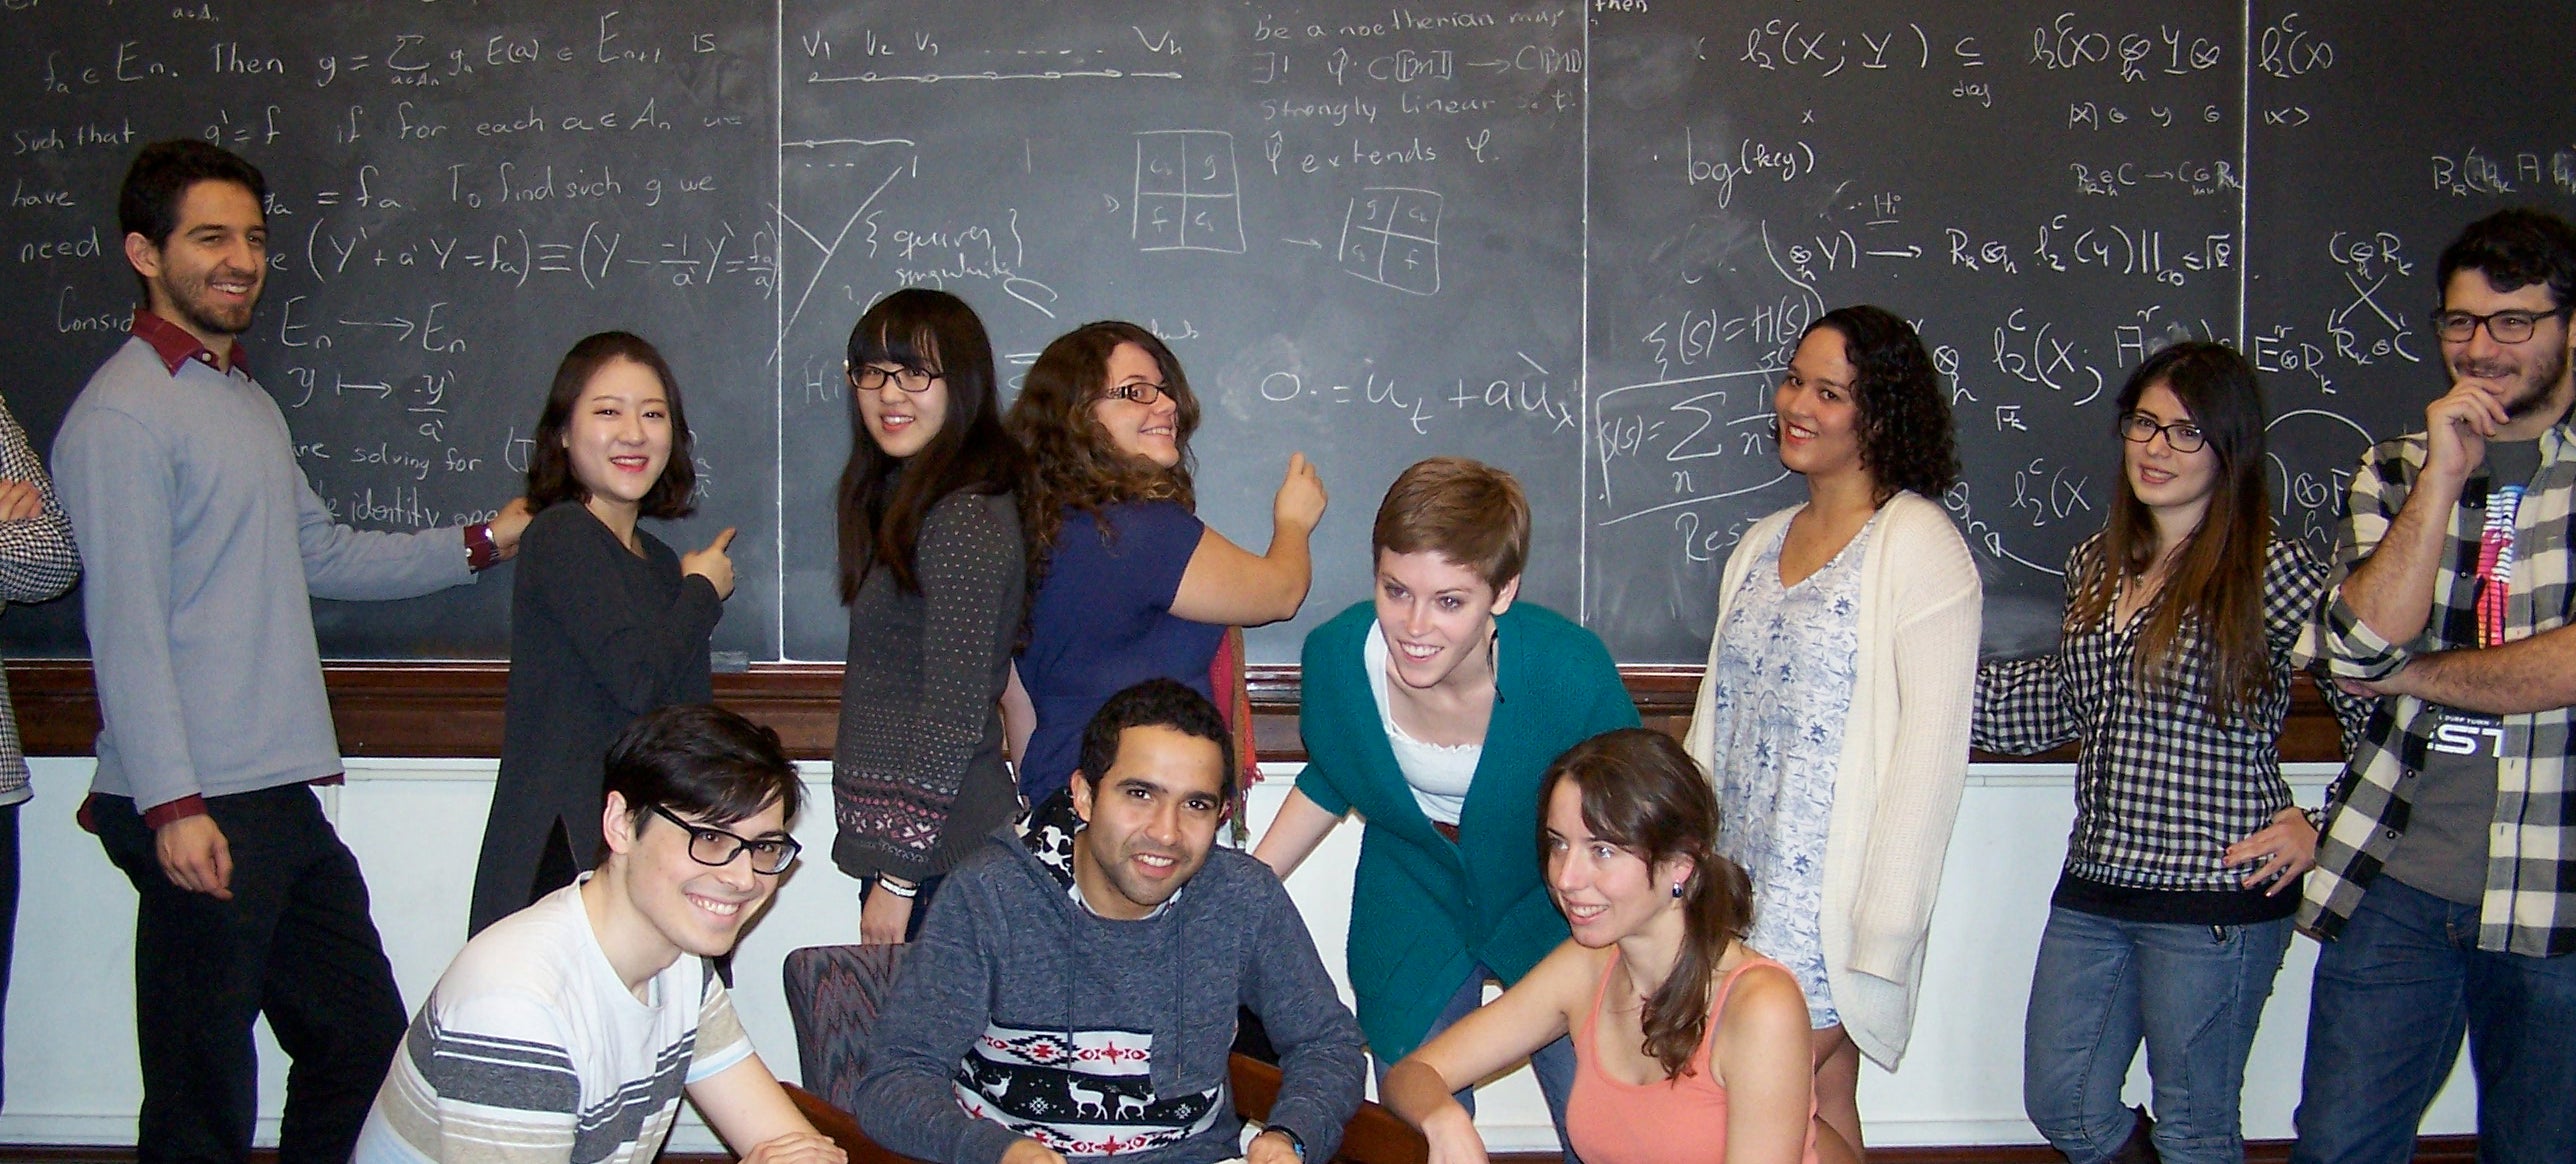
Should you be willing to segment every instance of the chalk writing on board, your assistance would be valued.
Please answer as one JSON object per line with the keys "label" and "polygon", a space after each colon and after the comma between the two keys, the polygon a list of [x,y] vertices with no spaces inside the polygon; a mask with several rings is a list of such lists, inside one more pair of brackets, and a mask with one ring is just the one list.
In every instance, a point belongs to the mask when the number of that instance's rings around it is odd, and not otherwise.
{"label": "chalk writing on board", "polygon": [[1240,184],[1231,132],[1210,130],[1158,130],[1137,133],[1130,234],[1141,251],[1193,250],[1240,254],[1247,250],[1240,209]]}
{"label": "chalk writing on board", "polygon": [[1441,288],[1439,225],[1443,211],[1443,197],[1435,191],[1402,187],[1372,187],[1350,200],[1338,249],[1342,269],[1360,279],[1415,295],[1432,296]]}
{"label": "chalk writing on board", "polygon": [[[2341,412],[2322,408],[2301,408],[2282,411],[2266,424],[2268,471],[2282,536],[2304,540],[2322,556],[2332,557],[2339,513],[2357,462],[2374,440],[2366,428]],[[2285,458],[2283,450],[2295,448],[2299,465]],[[2341,455],[2321,460],[2321,451]],[[2333,466],[2319,471],[2317,464]]]}

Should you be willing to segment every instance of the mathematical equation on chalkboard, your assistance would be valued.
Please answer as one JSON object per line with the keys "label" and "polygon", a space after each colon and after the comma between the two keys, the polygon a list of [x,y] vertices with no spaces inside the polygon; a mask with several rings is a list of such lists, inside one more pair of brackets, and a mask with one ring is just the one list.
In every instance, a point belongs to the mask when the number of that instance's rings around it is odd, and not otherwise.
{"label": "mathematical equation on chalkboard", "polygon": [[[1350,509],[1411,459],[1463,452],[1519,473],[1540,507],[1527,594],[1585,618],[1629,660],[1699,658],[1719,567],[1752,519],[1803,496],[1774,454],[1770,394],[1803,328],[1833,306],[1874,301],[1917,323],[1951,402],[1964,476],[1943,498],[2000,595],[2050,605],[2066,550],[2102,523],[2120,467],[2111,411],[2130,370],[2165,343],[2210,337],[2238,345],[2263,372],[2273,417],[2267,478],[2284,531],[2324,548],[2362,447],[2409,426],[2444,375],[2425,321],[2435,254],[2461,222],[2502,204],[2576,201],[2576,127],[2564,109],[2493,111],[2437,83],[2444,60],[2576,82],[2535,36],[2471,44],[2454,24],[2248,0],[2022,2],[1936,9],[1886,3],[1212,2],[1195,6],[681,2],[290,7],[242,0],[137,10],[15,5],[0,9],[0,86],[10,93],[0,241],[22,275],[0,291],[0,321],[40,343],[41,384],[10,390],[41,435],[123,331],[133,291],[112,216],[116,179],[143,141],[196,136],[250,155],[270,176],[271,271],[249,358],[288,416],[297,457],[343,520],[417,529],[485,513],[515,489],[552,364],[580,333],[624,325],[664,346],[689,394],[708,521],[744,526],[756,577],[722,633],[758,657],[831,658],[840,650],[829,483],[848,447],[842,340],[873,299],[904,284],[956,290],[986,317],[1009,391],[1049,338],[1094,317],[1137,319],[1180,354],[1208,415],[1196,441],[1203,515],[1254,539],[1287,450],[1313,455]],[[1318,591],[1360,588],[1365,522],[1340,513],[1320,532]],[[1286,658],[1311,617],[1256,635],[1256,655]]]}

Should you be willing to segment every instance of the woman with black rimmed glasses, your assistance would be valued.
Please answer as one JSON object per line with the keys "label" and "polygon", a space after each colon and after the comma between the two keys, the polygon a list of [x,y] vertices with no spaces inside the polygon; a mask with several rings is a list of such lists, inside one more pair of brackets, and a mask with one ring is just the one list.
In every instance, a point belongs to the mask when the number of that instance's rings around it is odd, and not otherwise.
{"label": "woman with black rimmed glasses", "polygon": [[[2243,1159],[2239,1106],[2246,1056],[2289,939],[2300,877],[2313,863],[2316,833],[2280,775],[2276,741],[2289,705],[2293,647],[2327,587],[2328,570],[2301,542],[2276,538],[2265,479],[2264,408],[2254,370],[2241,355],[2217,343],[2184,343],[2159,351],[2136,370],[2117,399],[2124,460],[2106,528],[2070,553],[2061,644],[2051,656],[1982,665],[1973,743],[1995,752],[2028,753],[2079,741],[2075,821],[2034,972],[2025,1031],[2025,1107],[2039,1130],[2072,1161],[2238,1162]],[[2148,1048],[2154,1118],[2122,1106],[2121,1089],[2141,1041]],[[2350,730],[2363,704],[2328,686],[2329,700]]]}
{"label": "woman with black rimmed glasses", "polygon": [[849,634],[834,760],[835,864],[862,884],[861,942],[902,943],[916,933],[940,878],[1017,810],[1017,793],[1004,762],[1004,728],[998,709],[1023,612],[1025,571],[1016,496],[1026,471],[1026,456],[1001,423],[990,340],[969,305],[947,292],[909,287],[888,295],[864,312],[846,341],[852,448],[837,488],[840,596],[849,609]]}
{"label": "woman with black rimmed glasses", "polygon": [[1032,365],[1007,420],[1034,462],[1020,507],[1032,565],[1031,614],[1017,665],[1018,704],[1030,719],[1020,756],[1019,786],[1038,816],[1067,785],[1077,762],[1082,728],[1108,696],[1147,678],[1170,677],[1217,701],[1240,740],[1248,729],[1234,692],[1218,692],[1210,672],[1229,628],[1287,619],[1301,606],[1310,582],[1309,537],[1327,504],[1319,476],[1302,455],[1293,453],[1273,503],[1273,534],[1266,552],[1254,555],[1207,526],[1196,515],[1189,442],[1201,413],[1176,357],[1155,334],[1132,323],[1105,321],[1085,325],[1051,342]]}

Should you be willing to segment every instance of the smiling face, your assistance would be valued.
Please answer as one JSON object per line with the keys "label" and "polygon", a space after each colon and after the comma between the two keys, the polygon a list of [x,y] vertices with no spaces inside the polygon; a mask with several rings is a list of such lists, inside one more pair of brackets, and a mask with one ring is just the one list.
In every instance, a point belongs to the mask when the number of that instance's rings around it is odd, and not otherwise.
{"label": "smiling face", "polygon": [[1574,779],[1556,780],[1545,807],[1545,875],[1553,898],[1578,944],[1597,949],[1638,933],[1667,911],[1677,911],[1683,902],[1671,893],[1672,884],[1686,881],[1692,871],[1690,861],[1678,857],[1652,864],[1634,851],[1593,834],[1582,813],[1582,789]]}
{"label": "smiling face", "polygon": [[1074,807],[1086,823],[1074,843],[1075,878],[1086,902],[1100,916],[1121,920],[1139,920],[1170,898],[1205,864],[1225,809],[1223,753],[1216,742],[1161,725],[1136,725],[1120,731],[1114,763],[1098,777],[1077,771],[1071,785]]}
{"label": "smiling face", "polygon": [[[2220,480],[2221,458],[2215,446],[2207,443],[2189,453],[2175,451],[2168,432],[2159,432],[2145,442],[2122,440],[2124,468],[2130,488],[2143,505],[2160,516],[2159,525],[2179,532],[2196,529]],[[2144,388],[2133,411],[2162,427],[2194,423],[2194,417],[2166,382],[2160,380]]]}
{"label": "smiling face", "polygon": [[1477,571],[1458,564],[1434,550],[1403,553],[1380,551],[1375,606],[1379,629],[1388,648],[1390,674],[1398,681],[1414,689],[1429,689],[1462,677],[1490,677],[1490,655],[1495,616],[1507,610],[1517,594],[1519,578],[1511,579],[1497,592]]}
{"label": "smiling face", "polygon": [[211,351],[229,352],[231,339],[247,330],[265,280],[267,231],[262,207],[249,189],[229,181],[207,180],[191,184],[178,204],[177,224],[167,239],[157,245],[137,233],[126,238],[128,261],[146,278],[151,312],[183,327]]}
{"label": "smiling face", "polygon": [[667,388],[651,367],[618,356],[603,362],[588,380],[574,403],[562,440],[574,478],[588,494],[587,505],[605,519],[620,517],[630,524],[644,499],[661,477],[671,455],[673,437]]}
{"label": "smiling face", "polygon": [[[2485,325],[2478,327],[2464,342],[2441,341],[2443,359],[2455,382],[2476,382],[2485,385],[2503,401],[2510,417],[2517,419],[2545,410],[2554,416],[2567,406],[2570,387],[2571,350],[2576,344],[2568,318],[2556,315],[2537,321],[2531,336],[2517,344],[2499,344]],[[2553,313],[2558,309],[2546,283],[2529,284],[2510,292],[2498,292],[2479,269],[2456,270],[2444,291],[2443,310],[2485,315],[2508,310]]]}
{"label": "smiling face", "polygon": [[[1177,441],[1179,406],[1166,390],[1164,373],[1150,352],[1134,342],[1124,342],[1113,349],[1106,362],[1106,378],[1101,395],[1091,406],[1092,415],[1120,451],[1167,470],[1179,465],[1182,455]],[[1110,394],[1130,385],[1151,389],[1151,403],[1119,398]]]}
{"label": "smiling face", "polygon": [[[603,935],[603,948],[640,954],[648,971],[666,965],[683,953],[713,958],[732,950],[741,931],[775,890],[778,877],[754,872],[750,853],[739,853],[724,866],[707,866],[690,855],[692,832],[647,809],[637,820],[619,792],[608,795],[604,824],[612,860],[603,871],[615,881],[620,908],[611,908],[620,932]],[[786,838],[786,808],[775,800],[747,818],[718,827],[687,813],[676,813],[696,827],[715,828],[749,840]]]}
{"label": "smiling face", "polygon": [[[904,383],[916,380],[917,373],[890,362],[879,362],[867,365],[886,375],[880,387],[870,391],[853,380],[852,391],[866,432],[887,456],[902,461],[927,448],[942,429],[949,409],[949,387],[944,377],[932,377],[919,392],[904,391]],[[935,372],[936,367],[918,371]]]}
{"label": "smiling face", "polygon": [[1861,469],[1860,414],[1853,392],[1858,371],[1848,359],[1845,337],[1832,327],[1816,327],[1802,339],[1776,391],[1773,407],[1777,418],[1779,457],[1784,467],[1812,478]]}

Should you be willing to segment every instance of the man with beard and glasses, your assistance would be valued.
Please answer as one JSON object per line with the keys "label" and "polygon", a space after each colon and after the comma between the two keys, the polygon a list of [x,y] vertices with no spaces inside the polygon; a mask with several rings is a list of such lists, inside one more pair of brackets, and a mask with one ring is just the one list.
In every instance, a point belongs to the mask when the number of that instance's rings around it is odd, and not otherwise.
{"label": "man with beard and glasses", "polygon": [[2298,923],[2323,943],[2313,983],[2295,1163],[2408,1161],[2421,1115],[2451,1070],[2465,1031],[2477,1084],[2481,1162],[2568,1161],[2576,1138],[2576,747],[2576,628],[2569,627],[2576,561],[2567,526],[2576,500],[2576,430],[2571,430],[2570,306],[2576,303],[2576,226],[2547,212],[2516,208],[2474,222],[2440,257],[2441,305],[2431,319],[2453,387],[2426,409],[2426,430],[2376,445],[2353,479],[2338,544],[2341,578],[2303,644],[2348,691],[2382,697],[2332,791]]}
{"label": "man with beard and glasses", "polygon": [[338,782],[342,770],[316,647],[309,598],[393,599],[460,584],[512,552],[529,515],[515,500],[490,523],[412,533],[360,532],[338,524],[298,467],[281,409],[250,375],[238,336],[249,328],[267,268],[264,176],[241,157],[184,139],[146,146],[125,176],[118,209],[125,253],[145,293],[126,343],[94,374],[68,413],[54,445],[56,483],[81,545],[86,626],[102,717],[94,782],[79,817],[138,890],[134,992],[144,1097],[137,1128],[139,1160],[244,1160],[250,1151],[258,1086],[252,1022],[261,1013],[292,1060],[278,1150],[280,1161],[346,1161],[405,1024],[405,1012],[373,922],[359,865],[324,816],[310,784]]}
{"label": "man with beard and glasses", "polygon": [[[1306,925],[1276,876],[1245,852],[1213,847],[1236,780],[1231,736],[1214,705],[1181,683],[1158,677],[1112,695],[1086,724],[1062,817],[1043,808],[1024,839],[1005,826],[949,874],[872,1032],[855,1108],[864,1131],[889,1150],[939,1164],[1063,1164],[1067,1158],[1113,1156],[1139,1164],[1207,1164],[1240,1156],[1248,1164],[1330,1160],[1362,1093],[1363,1056],[1358,1025],[1323,968]],[[1280,1053],[1282,1080],[1265,1130],[1244,1145],[1229,1093],[1229,1061],[1239,1006],[1257,1015]]]}

